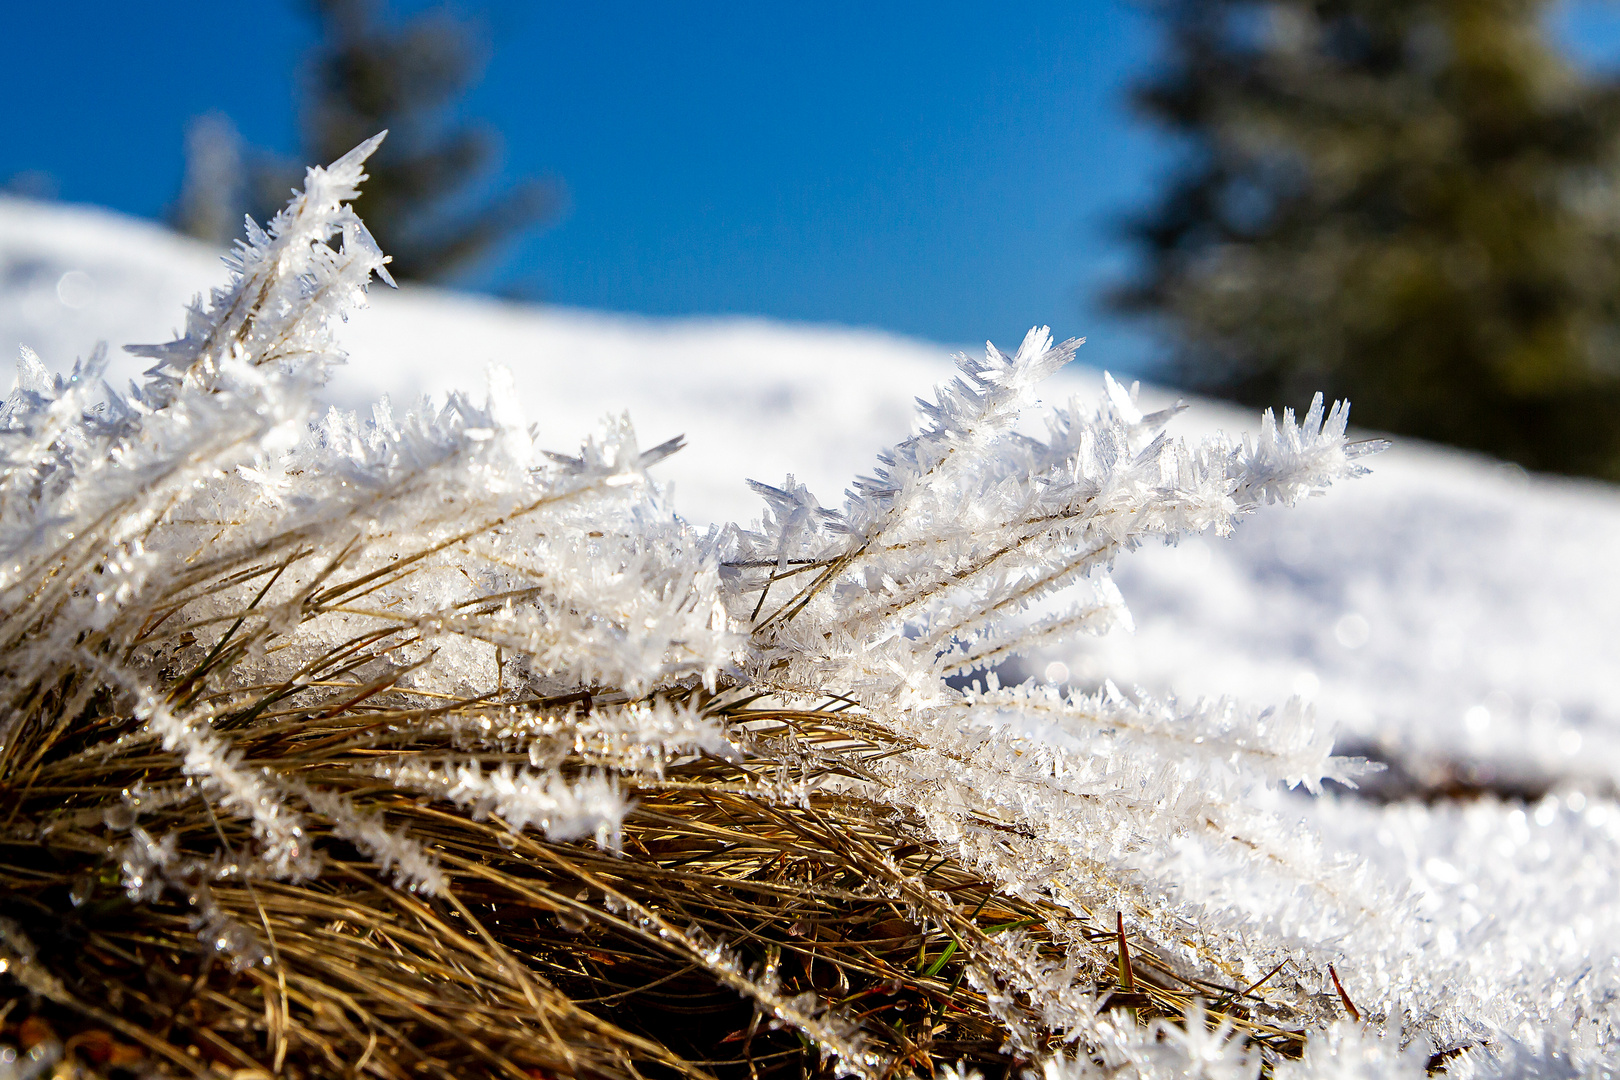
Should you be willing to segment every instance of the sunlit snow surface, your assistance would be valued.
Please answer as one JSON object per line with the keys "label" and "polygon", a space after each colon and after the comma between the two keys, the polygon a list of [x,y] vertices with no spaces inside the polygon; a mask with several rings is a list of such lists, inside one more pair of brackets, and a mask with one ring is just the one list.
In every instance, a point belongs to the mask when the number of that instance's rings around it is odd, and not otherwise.
{"label": "sunlit snow surface", "polygon": [[[1620,777],[1620,491],[1603,485],[1536,477],[1490,461],[1399,440],[1364,478],[1296,510],[1259,513],[1229,539],[1207,537],[1123,556],[1115,572],[1138,629],[1027,662],[1032,673],[1274,703],[1300,693],[1337,721],[1352,749],[1391,760],[1402,776],[1529,792],[1530,803],[1376,804],[1357,799],[1296,801],[1331,843],[1357,853],[1418,895],[1425,921],[1390,937],[1455,985],[1459,1012],[1491,1023],[1524,1024],[1521,1063],[1593,1030],[1582,1019],[1620,1024],[1620,808],[1609,798]],[[681,511],[701,523],[755,515],[746,477],[777,483],[790,471],[828,504],[911,424],[913,398],[953,375],[947,348],[868,331],[790,326],[755,320],[652,320],[513,305],[408,287],[355,316],[345,336],[353,361],[328,388],[341,406],[481,385],[488,364],[510,367],[523,408],[556,449],[569,450],[600,415],[628,409],[646,446],[684,432],[690,446],[661,467]],[[147,225],[98,211],[0,200],[0,346],[31,345],[52,368],[64,369],[102,338],[115,345],[168,340],[188,299],[223,276],[214,253]],[[1198,402],[1171,430],[1245,429],[1258,419],[1224,405]],[[1049,398],[1096,394],[1101,376],[1079,369],[1052,379]],[[1358,964],[1396,963],[1397,957],[1346,957],[1340,971],[1354,996]],[[118,379],[134,378],[144,364],[126,356],[112,365]]]}

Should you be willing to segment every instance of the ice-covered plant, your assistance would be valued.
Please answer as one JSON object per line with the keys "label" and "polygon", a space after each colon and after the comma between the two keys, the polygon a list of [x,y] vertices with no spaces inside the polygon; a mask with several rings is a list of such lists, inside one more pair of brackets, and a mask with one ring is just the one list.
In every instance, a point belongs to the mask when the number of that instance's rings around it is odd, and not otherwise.
{"label": "ice-covered plant", "polygon": [[[1105,568],[1143,540],[1207,531],[1223,533],[1264,501],[1290,502],[1362,470],[1356,460],[1379,444],[1346,442],[1344,407],[1325,412],[1319,396],[1302,423],[1266,416],[1258,438],[1189,446],[1162,433],[1173,411],[1144,416],[1121,385],[1106,378],[1107,398],[1094,413],[1074,403],[1050,416],[1044,441],[1016,430],[1040,380],[1069,359],[1074,347],[1035,329],[1013,357],[991,348],[986,361],[961,360],[963,377],[922,408],[922,431],[883,456],[878,475],[858,482],[841,510],[825,510],[801,487],[761,488],[770,508],[759,529],[731,531],[724,542],[730,610],[752,633],[742,685],[805,701],[835,691],[908,746],[874,764],[863,792],[921,817],[931,838],[1011,894],[1035,897],[1069,914],[1070,959],[1070,967],[1046,971],[1009,957],[967,971],[993,1001],[998,990],[1033,1007],[1045,1026],[1093,1041],[1099,1038],[1096,1001],[1074,979],[1076,962],[1098,974],[1108,961],[1082,944],[1101,914],[1118,911],[1182,986],[1257,982],[1270,965],[1287,960],[1294,984],[1320,976],[1346,936],[1390,911],[1355,870],[1326,860],[1305,836],[1252,804],[1258,788],[1353,780],[1360,763],[1331,757],[1331,735],[1300,702],[1258,712],[1227,702],[1176,703],[1126,695],[1110,683],[1094,694],[1061,693],[1050,686],[1001,687],[993,673],[963,690],[946,680],[1067,634],[1102,630],[1129,619]],[[1325,1023],[1340,1006],[1298,995],[1288,1008],[1297,1020]],[[1082,596],[1043,618],[1028,611],[1059,592]],[[1039,1044],[1010,1011],[1001,1018],[1029,1053]]]}
{"label": "ice-covered plant", "polygon": [[545,453],[503,392],[357,416],[318,407],[319,381],[341,357],[333,327],[387,262],[349,207],[375,139],[307,179],[304,192],[232,256],[230,283],[195,306],[179,341],[140,350],[160,363],[129,396],[98,386],[99,356],[63,380],[27,353],[0,425],[0,960],[34,1016],[167,1071],[196,1072],[201,1061],[314,1075],[733,1075],[824,1070],[862,1076],[1028,1066],[1052,1075],[1251,1075],[1310,1049],[1319,1030],[1396,1061],[1399,1047],[1334,1029],[1352,1003],[1330,962],[1378,957],[1346,977],[1370,1024],[1418,1025],[1443,1049],[1465,1034],[1388,937],[1407,909],[1277,811],[1277,790],[1355,776],[1306,707],[1156,700],[1107,684],[1089,693],[997,681],[1007,657],[1129,621],[1106,568],[1141,542],[1230,529],[1262,503],[1294,501],[1362,471],[1342,406],[1264,422],[1258,437],[1184,444],[1110,379],[1102,406],[1057,409],[1040,439],[1023,430],[1038,385],[1074,352],[1035,330],[1011,357],[992,349],[922,409],[919,427],[831,510],[794,482],[768,488],[760,522],[699,533],[674,514],[648,472],[679,440],[644,451],[620,418],[571,454]]}

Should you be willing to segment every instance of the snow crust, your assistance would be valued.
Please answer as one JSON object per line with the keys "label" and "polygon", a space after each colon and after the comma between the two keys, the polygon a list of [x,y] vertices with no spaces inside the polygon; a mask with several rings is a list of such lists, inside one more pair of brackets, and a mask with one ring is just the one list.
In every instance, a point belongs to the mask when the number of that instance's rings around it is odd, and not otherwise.
{"label": "snow crust", "polygon": [[[1417,784],[1522,790],[1529,800],[1377,804],[1347,796],[1276,795],[1279,811],[1303,817],[1332,851],[1360,857],[1384,890],[1411,898],[1414,924],[1389,931],[1387,948],[1451,981],[1459,1013],[1502,1030],[1515,1042],[1480,1075],[1565,1075],[1620,1054],[1599,1035],[1620,1025],[1620,806],[1612,799],[1620,780],[1620,491],[1605,485],[1543,477],[1471,455],[1403,441],[1370,462],[1374,474],[1284,513],[1261,509],[1229,540],[1206,535],[1122,558],[1113,574],[1136,626],[1019,662],[1035,677],[1090,686],[1105,675],[1159,694],[1229,696],[1259,705],[1312,698],[1321,719],[1339,723],[1341,749],[1374,755]],[[646,446],[685,433],[689,445],[656,469],[674,483],[673,504],[694,522],[749,521],[761,512],[748,478],[782,486],[786,472],[828,504],[913,424],[914,398],[952,375],[947,348],[870,331],[788,326],[752,319],[656,320],[519,305],[408,287],[355,314],[341,335],[351,360],[325,388],[333,403],[358,408],[385,392],[402,405],[421,394],[479,388],[486,363],[511,369],[514,402],[557,450],[569,449],[600,416],[628,409]],[[0,346],[30,345],[58,372],[105,339],[114,346],[109,375],[118,384],[151,364],[116,350],[123,343],[168,340],[185,303],[221,278],[217,253],[154,227],[101,211],[0,199]],[[1234,435],[1256,425],[1252,414],[1201,401],[1173,429],[1189,436],[1217,426]],[[1098,397],[1100,372],[1070,367],[1042,386],[1043,398]],[[1377,980],[1349,958],[1341,969],[1349,993]],[[1144,408],[1166,405],[1174,396],[1148,387]]]}

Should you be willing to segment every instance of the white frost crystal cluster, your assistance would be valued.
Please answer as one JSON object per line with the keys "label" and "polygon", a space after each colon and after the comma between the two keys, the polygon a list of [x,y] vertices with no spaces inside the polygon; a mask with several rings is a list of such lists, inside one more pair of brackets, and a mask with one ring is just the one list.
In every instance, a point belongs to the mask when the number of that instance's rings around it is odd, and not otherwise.
{"label": "white frost crystal cluster", "polygon": [[[150,741],[183,760],[186,790],[131,790],[107,824],[124,832],[123,886],[137,900],[176,889],[193,897],[198,931],[243,965],[269,962],[251,932],[208,903],[208,881],[232,875],[299,881],[317,873],[324,855],[307,838],[311,814],[404,885],[432,896],[448,887],[429,849],[333,791],[244,751],[239,739],[268,716],[240,715],[236,687],[342,687],[333,706],[396,690],[423,702],[418,726],[457,747],[527,752],[528,766],[485,769],[476,760],[370,757],[365,777],[559,840],[591,838],[610,848],[631,805],[619,780],[655,777],[681,756],[735,757],[749,736],[657,695],[677,687],[791,703],[842,700],[906,748],[839,782],[920,818],[935,841],[1009,894],[1036,897],[1093,924],[1121,921],[1133,943],[1187,978],[1264,989],[1307,1029],[1305,1058],[1277,1067],[1278,1077],[1419,1076],[1440,1052],[1451,1075],[1546,1075],[1598,1066],[1615,1033],[1613,958],[1593,958],[1589,983],[1549,1001],[1520,979],[1509,998],[1486,1001],[1484,974],[1434,949],[1437,933],[1422,903],[1301,824],[1293,791],[1355,781],[1365,764],[1332,756],[1332,735],[1299,700],[1260,710],[1232,702],[1160,700],[1106,683],[1089,693],[998,682],[995,665],[1066,638],[1130,625],[1108,568],[1143,542],[1228,532],[1262,503],[1291,503],[1365,471],[1359,460],[1378,444],[1346,440],[1347,406],[1266,418],[1258,437],[1189,444],[1164,432],[1173,411],[1145,415],[1113,379],[1099,407],[1073,402],[1050,413],[1040,438],[1026,430],[1038,388],[1075,350],[1034,329],[1012,356],[992,348],[921,409],[918,428],[831,509],[798,484],[756,485],[767,505],[758,523],[697,532],[673,513],[647,470],[680,443],[641,450],[627,420],[612,420],[574,455],[546,454],[497,385],[486,407],[459,396],[397,414],[385,399],[366,417],[319,409],[314,391],[340,355],[332,330],[388,261],[349,207],[375,139],[325,169],[310,168],[304,192],[233,255],[231,283],[194,308],[180,340],[142,350],[160,363],[126,396],[98,385],[99,356],[61,379],[26,352],[0,425],[0,754],[11,754],[15,719],[68,655],[90,673],[73,717],[99,692],[125,695]],[[1069,968],[1042,961],[1016,930],[987,939],[966,975],[1002,1015],[1015,1049],[1036,1051],[1028,1016],[1065,1035],[1067,1050],[1032,1066],[1040,1076],[1256,1077],[1262,1061],[1240,1034],[1201,1018],[1143,1026],[1101,1004]],[[191,797],[250,825],[255,848],[189,861],[140,821],[152,807]],[[874,1071],[844,1025],[787,1004],[769,1005],[857,1074]],[[516,700],[583,700],[567,721],[495,711],[462,721],[432,708],[434,700]],[[715,944],[715,963],[747,993],[747,979]],[[562,774],[563,754],[586,755],[595,772]],[[757,796],[802,800],[806,789],[786,782]]]}

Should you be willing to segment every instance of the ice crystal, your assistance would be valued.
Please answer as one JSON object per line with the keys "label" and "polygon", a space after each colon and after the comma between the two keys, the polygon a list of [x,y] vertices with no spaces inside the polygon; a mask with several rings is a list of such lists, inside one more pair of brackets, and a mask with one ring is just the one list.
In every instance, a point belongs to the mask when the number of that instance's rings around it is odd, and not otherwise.
{"label": "ice crystal", "polygon": [[400,788],[431,793],[471,810],[477,821],[496,813],[504,823],[517,830],[536,827],[552,840],[569,840],[595,835],[600,844],[617,846],[615,838],[629,804],[611,780],[598,774],[571,781],[550,772],[502,766],[486,774],[476,762],[454,762],[435,768],[414,763],[375,766],[375,775]]}
{"label": "ice crystal", "polygon": [[[1038,386],[1075,352],[1036,328],[1012,355],[991,347],[920,408],[917,428],[830,508],[795,481],[754,485],[766,504],[758,521],[699,534],[673,512],[648,470],[681,442],[642,450],[627,419],[611,418],[574,453],[543,451],[496,375],[487,405],[459,395],[399,412],[385,399],[366,416],[318,408],[314,390],[341,356],[333,329],[387,262],[351,208],[374,138],[307,179],[285,211],[235,249],[229,284],[194,305],[178,340],[138,350],[159,362],[128,396],[98,385],[101,354],[62,379],[26,351],[0,420],[0,750],[9,759],[38,696],[52,694],[64,723],[109,699],[134,723],[73,755],[169,754],[186,783],[135,789],[82,821],[69,812],[40,826],[102,829],[129,900],[184,897],[197,934],[242,967],[265,963],[269,943],[211,899],[211,879],[308,880],[338,848],[427,898],[454,899],[439,853],[388,821],[401,800],[437,801],[514,833],[615,845],[638,784],[654,791],[675,762],[742,761],[768,728],[781,745],[777,771],[723,794],[798,805],[823,788],[905,814],[928,839],[1011,897],[1038,897],[1056,913],[1046,932],[1069,952],[1059,963],[1014,928],[991,934],[966,917],[951,927],[967,981],[1048,1080],[1095,1075],[1255,1077],[1263,1056],[1243,1034],[1193,1008],[1177,1022],[1142,1025],[1097,999],[1107,952],[1084,928],[1113,923],[1187,986],[1260,986],[1255,1008],[1305,1034],[1304,1060],[1274,1065],[1276,1076],[1418,1075],[1421,1045],[1457,1050],[1457,1066],[1483,1076],[1565,1060],[1512,1035],[1525,1013],[1462,1017],[1417,957],[1419,910],[1280,809],[1280,791],[1356,780],[1364,765],[1332,755],[1332,734],[1300,700],[1265,707],[1156,698],[1107,683],[1087,690],[1001,684],[1007,660],[1067,638],[1131,625],[1108,569],[1141,543],[1228,532],[1264,503],[1290,504],[1358,474],[1378,444],[1347,439],[1347,405],[1265,417],[1257,437],[1186,442],[1165,431],[1177,409],[1144,416],[1132,392],[1110,378],[1099,405],[1073,401],[1046,414],[1041,438],[1027,433]],[[591,879],[613,911],[802,1034],[849,1075],[885,1073],[854,1020],[821,1000],[785,994],[773,966],[748,965],[726,943]],[[768,726],[796,707],[833,700],[898,748],[860,761]],[[879,852],[869,890],[898,911],[928,908],[919,877]],[[203,801],[219,844],[154,825],[169,806]],[[276,708],[296,695],[309,726],[286,744]],[[760,702],[758,730],[717,719],[737,701]],[[377,721],[325,734],[319,723],[366,705]],[[6,962],[31,971],[21,945],[0,923]],[[1365,1030],[1340,1023],[1351,995],[1367,1013]],[[1613,1038],[1612,1011],[1581,1038]]]}

